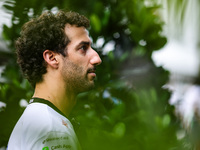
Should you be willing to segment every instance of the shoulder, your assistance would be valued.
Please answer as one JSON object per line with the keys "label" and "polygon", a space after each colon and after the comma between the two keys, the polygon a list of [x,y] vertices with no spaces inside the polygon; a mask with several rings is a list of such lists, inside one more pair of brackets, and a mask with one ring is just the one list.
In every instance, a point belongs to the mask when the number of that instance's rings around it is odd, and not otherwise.
{"label": "shoulder", "polygon": [[38,103],[31,103],[33,104],[29,104],[25,110],[21,118],[20,119],[23,130],[22,135],[27,137],[27,139],[33,137],[38,138],[44,134],[52,130],[52,120],[47,108],[47,105]]}
{"label": "shoulder", "polygon": [[29,146],[33,145],[37,140],[52,130],[52,120],[50,115],[48,111],[47,105],[38,103],[31,103],[33,104],[29,104],[25,110],[15,126],[14,130],[13,130],[10,138],[8,147],[11,149],[14,147],[19,147],[19,150],[21,146],[26,147],[29,149]]}
{"label": "shoulder", "polygon": [[50,130],[52,122],[51,114],[49,112],[47,107],[48,107],[47,105],[39,103],[31,103],[33,104],[29,104],[25,110],[21,118],[23,123],[23,127],[32,131],[36,130],[35,132],[41,129],[44,130],[44,129],[47,130],[49,129]]}

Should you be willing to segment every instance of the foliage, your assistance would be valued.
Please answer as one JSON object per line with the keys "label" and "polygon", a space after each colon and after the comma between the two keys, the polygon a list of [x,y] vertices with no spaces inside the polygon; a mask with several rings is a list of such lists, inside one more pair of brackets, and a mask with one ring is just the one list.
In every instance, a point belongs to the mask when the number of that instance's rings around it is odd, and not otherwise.
{"label": "foliage", "polygon": [[[166,43],[166,39],[159,34],[162,29],[162,23],[154,13],[158,6],[152,5],[151,7],[145,5],[144,0],[89,0],[85,1],[75,0],[58,0],[60,1],[46,0],[10,0],[5,3],[4,7],[13,14],[12,21],[12,25],[9,29],[5,24],[3,34],[4,39],[10,42],[10,50],[9,55],[0,52],[3,56],[7,57],[6,68],[3,74],[4,79],[0,86],[0,100],[7,104],[5,110],[0,112],[0,119],[2,123],[0,125],[0,146],[6,146],[8,139],[14,125],[24,109],[19,104],[21,99],[29,100],[33,92],[32,88],[22,76],[16,63],[16,59],[14,53],[14,41],[19,35],[21,26],[32,17],[40,15],[42,11],[47,10],[65,9],[76,11],[87,16],[91,22],[90,34],[93,39],[94,46],[101,56],[103,62],[97,69],[98,78],[95,89],[89,92],[80,94],[78,98],[78,102],[71,116],[71,118],[83,149],[90,150],[110,149],[137,150],[146,150],[157,149],[168,150],[189,149],[181,145],[184,140],[178,140],[175,133],[180,129],[178,123],[173,114],[173,109],[168,103],[169,93],[161,88],[166,82],[169,74],[160,68],[156,68],[152,62],[151,57],[151,53],[155,50],[160,48]],[[110,52],[105,54],[101,52],[111,40],[114,44],[114,49],[110,49]],[[97,43],[99,39],[103,39],[103,44],[99,47]],[[132,71],[131,77],[127,71]]]}

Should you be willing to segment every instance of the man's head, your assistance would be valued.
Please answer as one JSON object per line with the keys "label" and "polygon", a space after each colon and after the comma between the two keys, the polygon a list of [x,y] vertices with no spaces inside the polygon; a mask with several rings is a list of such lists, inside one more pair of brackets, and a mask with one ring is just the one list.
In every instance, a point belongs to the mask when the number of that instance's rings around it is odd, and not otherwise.
{"label": "man's head", "polygon": [[[74,12],[66,12],[60,11],[56,14],[49,12],[43,13],[40,17],[33,19],[25,24],[22,28],[21,35],[16,42],[16,47],[18,58],[18,62],[24,75],[34,87],[36,83],[40,83],[43,79],[43,75],[47,73],[48,60],[46,61],[45,57],[48,52],[51,52],[55,54],[59,54],[63,58],[63,62],[66,61],[66,63],[61,63],[63,67],[62,75],[66,75],[66,70],[73,72],[74,69],[82,69],[76,67],[82,67],[76,61],[83,59],[78,57],[81,55],[78,55],[75,57],[76,53],[74,53],[78,45],[81,49],[87,48],[89,52],[85,57],[88,57],[83,61],[89,61],[95,58],[97,59],[93,65],[88,65],[88,68],[82,68],[83,69],[90,69],[86,72],[93,72],[95,66],[102,62],[101,61],[98,55],[95,51],[91,49],[91,42],[87,33],[86,35],[86,30],[89,26],[89,20],[85,17]],[[75,41],[79,36],[78,34],[84,34],[83,38],[86,40],[80,39],[79,43],[74,43]],[[68,61],[68,53],[71,53],[70,58],[79,58],[77,59],[73,59],[71,63],[69,58]],[[65,67],[74,67],[76,68],[70,70]],[[67,47],[71,44],[71,48]],[[68,49],[73,48],[73,51]],[[92,56],[90,60],[89,59],[90,56]],[[70,62],[72,66],[69,66]],[[70,75],[69,71],[67,75]],[[76,78],[76,76],[73,77]]]}
{"label": "man's head", "polygon": [[89,38],[88,31],[83,27],[75,27],[77,26],[67,24],[65,28],[65,32],[68,36],[71,42],[68,44],[67,51],[67,57],[64,57],[60,55],[61,59],[60,64],[61,68],[60,69],[61,74],[61,78],[63,78],[64,83],[68,83],[65,85],[71,85],[67,87],[69,88],[76,93],[78,93],[91,89],[94,85],[94,80],[96,76],[95,72],[96,68],[96,66],[100,64],[101,60],[99,56],[96,51],[92,49],[91,44],[91,39]]}

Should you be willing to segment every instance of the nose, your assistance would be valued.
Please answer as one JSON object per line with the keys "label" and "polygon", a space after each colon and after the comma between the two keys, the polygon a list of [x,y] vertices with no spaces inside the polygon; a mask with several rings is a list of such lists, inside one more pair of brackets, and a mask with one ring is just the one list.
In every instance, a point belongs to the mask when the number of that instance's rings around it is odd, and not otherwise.
{"label": "nose", "polygon": [[93,51],[92,56],[90,62],[91,64],[97,66],[95,65],[100,65],[102,61],[98,54],[95,50],[92,49],[92,53]]}

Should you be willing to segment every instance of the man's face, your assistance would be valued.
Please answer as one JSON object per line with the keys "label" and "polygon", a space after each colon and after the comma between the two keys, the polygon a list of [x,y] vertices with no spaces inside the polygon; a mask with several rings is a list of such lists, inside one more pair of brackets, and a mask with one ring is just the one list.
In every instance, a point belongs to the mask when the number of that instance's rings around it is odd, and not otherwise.
{"label": "man's face", "polygon": [[94,85],[94,80],[96,76],[95,71],[95,67],[101,63],[101,60],[99,56],[96,51],[91,48],[91,41],[88,35],[88,34],[87,30],[83,27],[78,27],[67,24],[65,28],[65,32],[69,38],[70,42],[67,47],[67,52],[66,57],[63,57],[63,63],[61,71],[62,76],[64,80],[65,83],[66,81],[67,88],[69,88],[75,92],[79,93],[90,89],[95,86]]}

